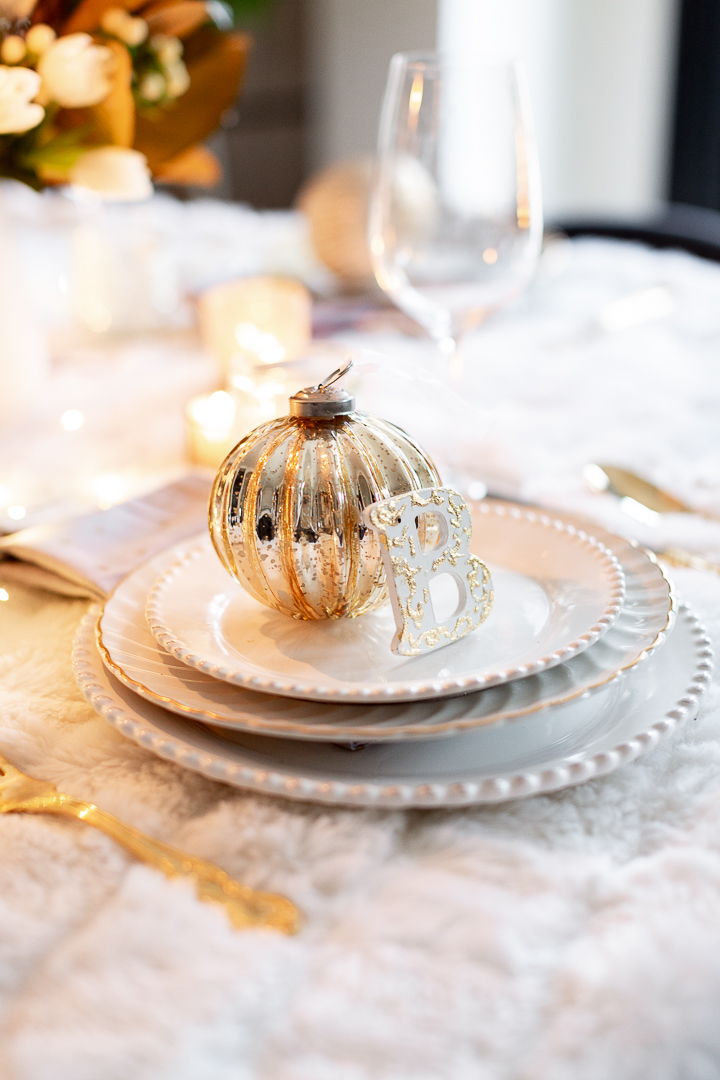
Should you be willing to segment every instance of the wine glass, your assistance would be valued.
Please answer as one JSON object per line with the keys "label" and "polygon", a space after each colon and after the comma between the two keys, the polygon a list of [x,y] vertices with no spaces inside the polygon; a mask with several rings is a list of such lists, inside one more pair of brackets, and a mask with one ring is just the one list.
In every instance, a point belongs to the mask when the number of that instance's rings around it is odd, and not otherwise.
{"label": "wine glass", "polygon": [[477,60],[434,53],[398,53],[392,58],[380,119],[377,159],[369,212],[369,243],[376,280],[397,306],[423,326],[450,359],[451,372],[457,380],[462,372],[456,346],[462,336],[519,293],[531,278],[539,257],[543,228],[538,164],[524,72],[518,63],[501,60]]}

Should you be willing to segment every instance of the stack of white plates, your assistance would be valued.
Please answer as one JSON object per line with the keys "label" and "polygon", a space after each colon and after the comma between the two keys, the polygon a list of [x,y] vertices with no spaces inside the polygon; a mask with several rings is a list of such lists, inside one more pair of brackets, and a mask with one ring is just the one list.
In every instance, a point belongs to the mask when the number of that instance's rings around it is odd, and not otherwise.
{"label": "stack of white plates", "polygon": [[484,502],[473,506],[473,549],[489,564],[495,587],[495,606],[484,624],[457,643],[413,659],[392,654],[393,617],[389,607],[353,619],[322,622],[294,621],[259,604],[225,573],[206,536],[173,548],[129,575],[99,610],[91,611],[79,628],[74,655],[75,674],[86,699],[119,731],[159,755],[226,783],[284,796],[340,804],[394,806],[453,806],[490,802],[554,790],[608,773],[646,752],[696,712],[712,673],[712,652],[704,630],[686,606],[677,607],[672,588],[651,553],[598,529],[592,536],[564,520],[501,503]]}

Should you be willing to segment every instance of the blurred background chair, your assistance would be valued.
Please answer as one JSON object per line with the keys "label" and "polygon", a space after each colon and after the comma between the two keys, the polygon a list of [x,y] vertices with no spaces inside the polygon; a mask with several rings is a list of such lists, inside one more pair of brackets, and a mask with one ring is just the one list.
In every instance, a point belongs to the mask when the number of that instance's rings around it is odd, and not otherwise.
{"label": "blurred background chair", "polygon": [[720,262],[720,211],[677,203],[670,203],[657,214],[645,217],[622,219],[571,220],[557,222],[554,227],[570,236],[589,235],[641,242],[656,248],[678,248],[708,259]]}
{"label": "blurred background chair", "polygon": [[720,4],[715,0],[682,0],[677,30],[677,69],[675,99],[674,138],[669,196],[671,201],[720,211]]}
{"label": "blurred background chair", "polygon": [[570,236],[587,234],[639,241],[658,248],[677,247],[708,259],[720,262],[720,4],[715,0],[682,0],[674,27],[673,40],[676,58],[674,83],[672,148],[669,166],[668,203],[655,213],[615,219],[585,218],[562,220],[557,223],[559,228]]}

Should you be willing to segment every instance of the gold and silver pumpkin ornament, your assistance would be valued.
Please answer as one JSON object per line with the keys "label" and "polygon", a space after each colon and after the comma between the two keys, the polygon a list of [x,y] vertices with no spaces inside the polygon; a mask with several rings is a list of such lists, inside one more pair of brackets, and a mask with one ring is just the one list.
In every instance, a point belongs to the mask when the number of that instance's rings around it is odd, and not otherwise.
{"label": "gold and silver pumpkin ornament", "polygon": [[332,619],[360,615],[386,603],[388,592],[380,538],[363,517],[364,510],[372,504],[417,490],[437,487],[442,483],[433,462],[403,430],[384,420],[355,411],[355,397],[335,385],[352,364],[334,372],[324,383],[298,391],[290,400],[290,415],[257,427],[232,450],[217,473],[210,500],[210,534],[223,565],[253,597],[272,608],[299,619]]}

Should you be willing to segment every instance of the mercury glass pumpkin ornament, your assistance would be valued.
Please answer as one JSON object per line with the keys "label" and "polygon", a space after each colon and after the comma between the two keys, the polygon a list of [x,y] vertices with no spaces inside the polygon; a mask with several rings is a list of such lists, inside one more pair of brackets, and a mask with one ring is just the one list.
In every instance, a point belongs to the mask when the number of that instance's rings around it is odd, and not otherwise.
{"label": "mercury glass pumpkin ornament", "polygon": [[351,367],[350,363],[317,386],[301,390],[290,399],[290,414],[255,428],[230,453],[217,473],[210,500],[210,536],[225,568],[259,601],[285,614],[301,619],[330,619],[359,615],[385,604],[388,595],[379,537],[363,522],[363,510],[372,503],[423,488],[440,486],[441,480],[431,460],[404,431],[382,419],[356,412],[354,396],[332,385]]}

